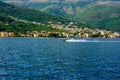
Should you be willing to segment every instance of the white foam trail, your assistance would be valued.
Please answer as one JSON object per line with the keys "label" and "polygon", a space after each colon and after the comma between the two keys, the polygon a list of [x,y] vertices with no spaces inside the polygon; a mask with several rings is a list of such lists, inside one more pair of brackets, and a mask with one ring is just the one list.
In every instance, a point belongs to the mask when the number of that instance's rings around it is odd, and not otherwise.
{"label": "white foam trail", "polygon": [[65,40],[65,42],[120,42],[120,41],[104,41],[96,40],[92,40],[80,39],[81,40],[77,39],[67,39],[69,40]]}

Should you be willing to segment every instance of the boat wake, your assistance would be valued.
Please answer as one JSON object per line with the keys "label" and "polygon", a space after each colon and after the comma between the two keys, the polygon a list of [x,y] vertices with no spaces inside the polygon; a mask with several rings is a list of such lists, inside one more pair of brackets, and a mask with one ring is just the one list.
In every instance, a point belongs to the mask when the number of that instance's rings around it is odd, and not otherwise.
{"label": "boat wake", "polygon": [[64,41],[67,42],[100,42],[98,40],[94,40],[90,41],[92,40],[80,39],[68,39]]}
{"label": "boat wake", "polygon": [[84,39],[83,41],[83,39],[81,40],[71,39],[68,39],[64,41],[67,42],[85,42],[88,41]]}
{"label": "boat wake", "polygon": [[93,40],[81,39],[66,39],[65,42],[120,42],[120,41],[103,41],[97,40]]}

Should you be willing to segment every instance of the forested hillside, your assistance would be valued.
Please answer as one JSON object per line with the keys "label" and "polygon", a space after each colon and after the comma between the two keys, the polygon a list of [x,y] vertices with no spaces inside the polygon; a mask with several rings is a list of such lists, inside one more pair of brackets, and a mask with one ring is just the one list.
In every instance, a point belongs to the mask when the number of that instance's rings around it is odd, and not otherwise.
{"label": "forested hillside", "polygon": [[29,31],[30,32],[36,31],[40,31],[44,30],[50,32],[66,32],[63,30],[52,28],[50,27],[52,26],[48,26],[48,22],[49,24],[50,22],[54,24],[58,23],[58,22],[62,24],[63,25],[68,24],[69,22],[68,20],[61,17],[56,17],[58,16],[51,15],[38,11],[30,9],[19,7],[14,6],[6,4],[7,3],[0,2],[0,33],[1,31],[6,32],[12,32],[16,35],[14,36],[20,36],[21,34],[25,34]]}
{"label": "forested hillside", "polygon": [[75,21],[84,23],[90,26],[92,27],[90,28],[96,28],[105,29],[109,30],[118,31],[120,32],[120,1],[118,0],[23,0],[25,1],[21,0],[13,1],[3,0],[8,3],[17,5],[27,7],[25,8],[30,8],[42,11],[43,12],[58,16],[61,16],[65,18],[70,19]]}
{"label": "forested hillside", "polygon": [[75,17],[75,21],[76,19],[79,23],[79,21],[86,23],[86,24],[91,26],[92,29],[93,27],[96,28],[105,29],[109,30],[118,31],[120,32],[120,2],[113,2],[109,1],[111,2],[98,2],[90,4],[81,10],[80,12],[76,13]]}
{"label": "forested hillside", "polygon": [[[55,15],[50,13],[51,14],[45,13],[40,11],[25,7],[19,7],[8,4],[1,2],[0,3],[0,36],[6,36],[12,32],[12,35],[14,32],[15,36],[20,36],[29,37],[33,36],[36,37],[40,37],[44,36],[49,37],[67,37],[69,36],[82,38],[91,37],[119,37],[119,33],[115,32],[115,33],[112,31],[118,31],[120,30],[116,23],[118,21],[119,22],[119,11],[116,10],[116,12],[110,18],[115,18],[115,20],[118,19],[117,21],[114,21],[114,19],[112,20],[115,25],[114,26],[114,27],[109,26],[109,27],[102,26],[96,25],[98,26],[93,25],[89,26],[84,25],[86,24],[91,25],[90,24],[83,22],[84,24],[80,23],[81,21],[82,23],[82,18],[80,19],[78,18],[82,16],[77,15],[79,14],[74,14],[78,17],[74,17],[76,18],[74,21],[66,19],[62,17],[58,16]],[[91,6],[87,6],[86,9],[88,8],[89,9],[88,11],[84,13],[85,10],[83,8],[83,11],[82,17],[87,14],[91,15],[88,13],[87,12],[90,12],[92,8],[91,7]],[[102,21],[103,13],[96,14],[101,15],[101,17],[91,17],[96,21],[101,18]],[[95,10],[102,10],[98,7],[97,9],[95,7],[92,12]],[[112,8],[113,10],[113,12],[108,12],[108,15],[114,12],[115,11],[115,9]],[[112,6],[107,8],[105,11],[109,10],[109,8],[111,9],[111,7],[115,7],[113,5]],[[105,19],[109,18],[108,17],[106,17],[104,13],[104,15]],[[106,23],[104,20],[103,24],[105,23],[106,25]],[[113,30],[111,31],[106,31],[108,30]],[[96,23],[94,22],[89,22],[92,23]],[[96,29],[96,28],[100,28],[101,29]],[[95,6],[97,5],[92,5]],[[90,18],[85,18],[88,19]],[[110,20],[105,20],[108,21]],[[97,21],[96,24],[98,23]],[[100,4],[101,6],[101,2]],[[106,4],[105,6],[107,6]],[[100,6],[100,8],[102,7]],[[85,17],[87,17],[86,15]],[[103,6],[103,3],[102,4]],[[90,7],[90,10],[89,8]],[[95,29],[92,29],[93,28]],[[107,30],[104,30],[105,29]],[[4,35],[5,34],[7,35]]]}
{"label": "forested hillside", "polygon": [[14,6],[1,2],[0,3],[0,13],[2,13],[8,15],[13,16],[19,19],[25,19],[26,20],[38,22],[47,23],[50,21],[56,23],[56,22],[60,22],[64,24],[67,24],[69,21],[67,19],[57,16],[52,15],[42,12],[35,10],[22,7],[18,7]]}

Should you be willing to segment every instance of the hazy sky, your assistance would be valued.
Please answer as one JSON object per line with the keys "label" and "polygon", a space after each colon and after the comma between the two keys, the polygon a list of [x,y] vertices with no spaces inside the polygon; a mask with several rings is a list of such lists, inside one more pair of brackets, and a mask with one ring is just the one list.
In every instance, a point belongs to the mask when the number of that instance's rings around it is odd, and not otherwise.
{"label": "hazy sky", "polygon": [[120,1],[120,0],[0,0],[1,1],[3,1],[9,3],[18,3],[25,2],[23,3],[30,2],[36,2],[34,3],[42,2],[40,3],[45,2],[60,2],[58,1],[67,2],[74,2],[83,1],[81,2],[85,1],[83,2],[90,1]]}

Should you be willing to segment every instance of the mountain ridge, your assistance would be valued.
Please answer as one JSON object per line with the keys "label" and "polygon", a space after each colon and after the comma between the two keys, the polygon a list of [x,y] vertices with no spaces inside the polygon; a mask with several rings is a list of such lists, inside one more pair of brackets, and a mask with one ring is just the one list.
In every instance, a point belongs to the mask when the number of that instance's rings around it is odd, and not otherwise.
{"label": "mountain ridge", "polygon": [[[80,38],[97,37],[107,37],[119,37],[119,33],[117,32],[110,31],[97,29],[93,29],[87,28],[90,26],[87,26],[84,24],[68,21],[68,20],[61,17],[53,16],[46,13],[45,13],[35,10],[29,8],[13,6],[5,3],[0,2],[0,37],[19,37],[73,37]],[[78,28],[79,27],[81,28]]]}
{"label": "mountain ridge", "polygon": [[120,33],[120,25],[119,27],[120,23],[120,2],[106,1],[108,2],[96,2],[96,4],[94,3],[89,4],[91,5],[86,6],[86,8],[82,9],[81,12],[78,12],[75,17],[75,19],[78,19],[78,21],[86,22],[86,24],[90,25],[95,27],[95,26],[100,28],[101,29],[106,29],[115,31],[119,31]]}
{"label": "mountain ridge", "polygon": [[[55,0],[49,1],[51,0],[45,0],[43,1],[45,2],[39,3],[44,0],[40,0],[40,1],[37,0],[35,1],[33,0],[18,0],[18,2],[20,1],[24,2],[25,1],[28,3],[21,5],[19,3],[19,6],[23,6],[25,7],[34,9],[39,10],[43,12],[53,14],[51,15],[61,16],[65,18],[73,20],[81,23],[81,22],[86,24],[90,26],[92,27],[90,28],[96,28],[105,29],[109,30],[118,31],[120,32],[120,25],[119,27],[120,19],[119,20],[120,12],[120,1],[118,0],[77,0],[70,3],[69,1],[71,0]],[[54,1],[58,1],[59,2],[54,2]],[[39,1],[37,3],[36,1]]]}
{"label": "mountain ridge", "polygon": [[[78,2],[74,1],[77,3],[64,2],[64,0],[60,1],[62,2],[57,2],[53,3],[49,1],[42,3],[36,2],[38,3],[30,3],[23,6],[25,6],[38,10],[56,15],[71,19],[72,20],[74,20],[80,22],[85,23],[90,26],[92,27],[90,28],[94,28],[93,26],[97,26],[95,28],[98,27],[96,28],[111,30],[115,31],[119,31],[120,33],[120,25],[119,27],[120,20],[119,18],[120,14],[119,16],[120,6],[120,1],[118,0],[84,0],[86,1],[82,0],[77,0]],[[95,22],[96,17],[97,19]],[[89,13],[91,14],[86,14]],[[99,21],[98,19],[99,17]],[[62,3],[63,2],[65,3]],[[95,9],[97,10],[94,10]],[[83,15],[85,16],[82,16]],[[104,22],[106,23],[103,23]]]}
{"label": "mountain ridge", "polygon": [[63,18],[63,17],[51,15],[40,11],[28,8],[22,7],[13,6],[2,2],[0,2],[0,13],[5,13],[5,14],[20,18],[20,19],[24,19],[32,21],[40,22],[44,22],[47,21],[48,22],[50,21],[57,22],[55,21],[59,22],[63,22],[63,23],[67,21],[67,19]]}

